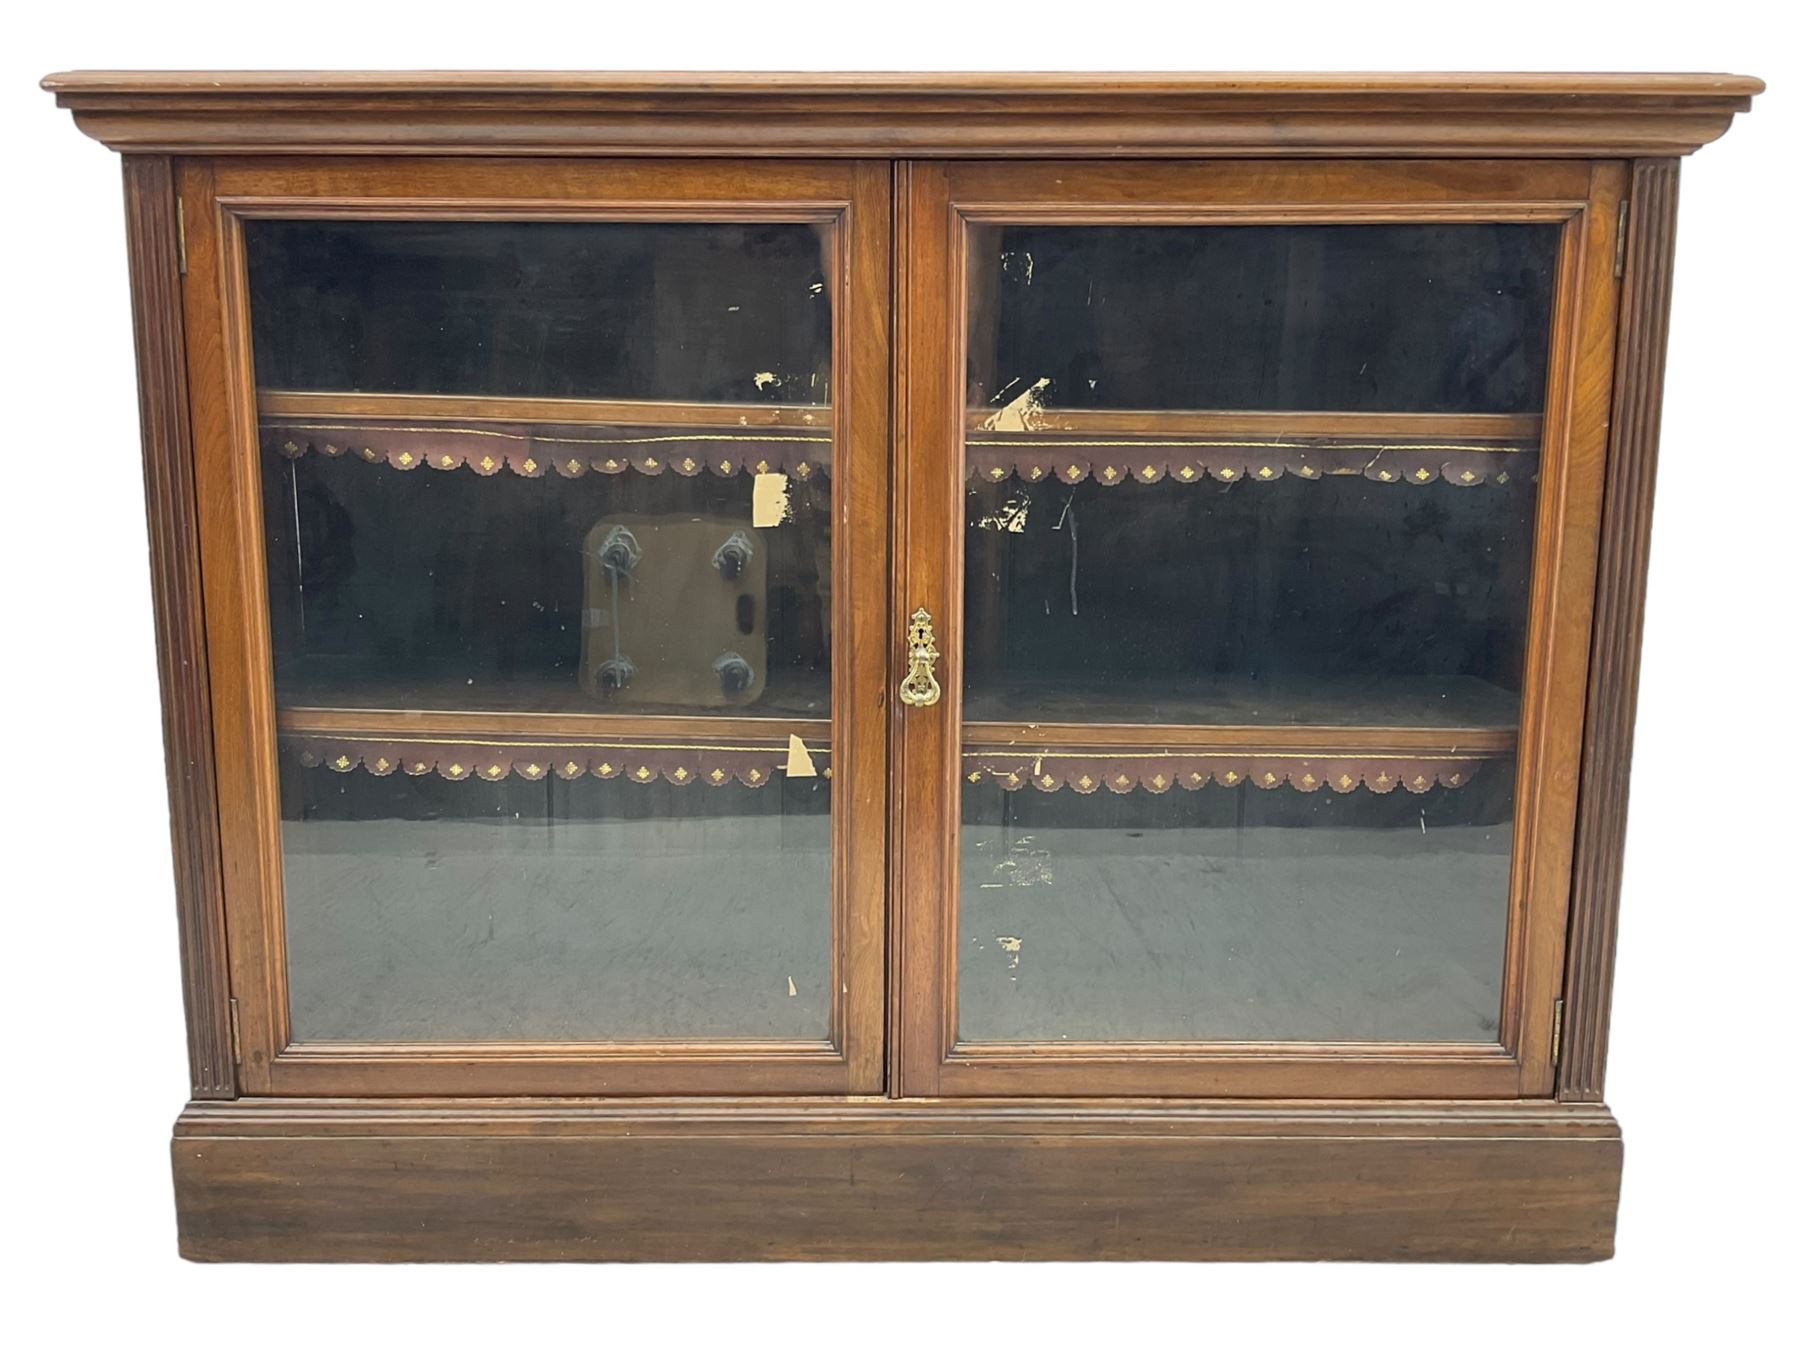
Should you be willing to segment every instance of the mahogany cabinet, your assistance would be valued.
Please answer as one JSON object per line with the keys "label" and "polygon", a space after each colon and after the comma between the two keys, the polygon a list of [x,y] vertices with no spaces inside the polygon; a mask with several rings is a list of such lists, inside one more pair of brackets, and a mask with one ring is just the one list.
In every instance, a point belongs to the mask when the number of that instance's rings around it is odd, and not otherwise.
{"label": "mahogany cabinet", "polygon": [[1601,1088],[1680,157],[1719,135],[1762,85],[1728,76],[679,76],[85,74],[45,81],[85,131],[122,152],[193,1082],[172,1143],[182,1251],[193,1259],[1330,1258],[1585,1260],[1610,1254],[1622,1148]]}

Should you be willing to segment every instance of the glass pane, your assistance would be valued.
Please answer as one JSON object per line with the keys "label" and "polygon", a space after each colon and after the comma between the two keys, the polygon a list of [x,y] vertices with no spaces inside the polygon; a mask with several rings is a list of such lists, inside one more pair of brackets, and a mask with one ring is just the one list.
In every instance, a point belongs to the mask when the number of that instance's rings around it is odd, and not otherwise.
{"label": "glass pane", "polygon": [[1554,226],[1486,224],[1143,227],[986,226],[970,231],[963,681],[965,733],[959,1032],[963,1040],[1495,1040],[1509,898],[1512,775],[1527,636],[1539,450],[1557,236]]}
{"label": "glass pane", "polygon": [[774,527],[754,525],[754,476],[589,475],[580,480],[424,470],[407,473],[310,454],[293,460],[265,455],[264,502],[277,695],[292,705],[572,713],[626,712],[821,717],[829,715],[830,480],[823,475],[785,485],[786,513]]}
{"label": "glass pane", "polygon": [[830,230],[806,224],[261,221],[247,223],[274,682],[281,742],[290,1019],[299,1040],[826,1039],[830,1030],[831,297]]}
{"label": "glass pane", "polygon": [[1009,226],[979,228],[971,245],[971,327],[970,395],[977,407],[1046,380],[1045,403],[1060,408],[1335,410],[1346,412],[1537,412],[1542,406],[1557,228],[1550,225],[1384,225],[1109,227]]}
{"label": "glass pane", "polygon": [[822,1038],[830,1007],[828,783],[819,778],[725,791],[592,778],[450,782],[438,776],[373,776],[291,765],[284,777],[284,845],[292,1033],[298,1040],[481,1041],[768,1037]]}
{"label": "glass pane", "polygon": [[1242,1041],[1495,1041],[1512,835],[1511,765],[1495,761],[1460,789],[1433,788],[1426,794],[1272,790],[1245,785],[1123,794],[1007,790],[992,781],[964,785],[959,1031],[964,1041],[1109,1040]]}
{"label": "glass pane", "polygon": [[368,221],[265,221],[246,227],[258,382],[271,388],[429,394],[456,392],[544,397],[812,403],[829,402],[830,320],[819,231],[801,224],[722,224]]}
{"label": "glass pane", "polygon": [[1359,475],[1326,482],[1149,484],[972,483],[967,518],[969,632],[965,716],[973,720],[1134,721],[1165,723],[1344,724],[1515,725],[1523,659],[1534,493],[1531,483],[1482,489],[1373,483]]}

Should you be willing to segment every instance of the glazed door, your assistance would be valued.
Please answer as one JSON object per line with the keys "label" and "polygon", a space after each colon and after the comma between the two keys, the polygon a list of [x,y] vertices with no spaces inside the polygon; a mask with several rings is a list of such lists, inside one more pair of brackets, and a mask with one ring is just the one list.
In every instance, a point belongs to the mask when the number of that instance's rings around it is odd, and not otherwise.
{"label": "glazed door", "polygon": [[900,1087],[907,1094],[1512,1097],[1550,1092],[1609,384],[1621,166],[1566,163],[913,164],[902,169],[904,563],[893,593],[900,660]]}
{"label": "glazed door", "polygon": [[244,1084],[261,1094],[863,1093],[882,1089],[889,166],[857,163],[227,162],[183,164],[181,181],[204,583],[224,830],[230,963]]}

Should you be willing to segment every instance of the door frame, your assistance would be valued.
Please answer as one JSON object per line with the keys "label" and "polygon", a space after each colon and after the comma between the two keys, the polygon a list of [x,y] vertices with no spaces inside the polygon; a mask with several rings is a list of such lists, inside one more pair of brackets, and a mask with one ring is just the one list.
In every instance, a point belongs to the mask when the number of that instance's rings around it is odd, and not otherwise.
{"label": "door frame", "polygon": [[[298,158],[178,160],[174,187],[185,239],[184,310],[202,588],[216,753],[227,955],[241,1091],[251,1095],[410,1096],[842,1094],[880,1092],[885,1082],[884,1028],[886,813],[886,678],[891,164],[885,160],[778,161]],[[294,1042],[288,1022],[276,720],[267,606],[256,405],[242,231],[253,217],[303,218],[806,221],[833,225],[833,551],[832,999],[828,1039],[611,1042]]]}
{"label": "door frame", "polygon": [[[890,648],[902,670],[900,619],[922,605],[935,616],[943,700],[931,708],[894,708],[892,1049],[896,1095],[1337,1098],[1517,1098],[1552,1094],[1608,427],[1618,293],[1614,267],[1629,170],[1623,161],[924,161],[899,164],[896,179],[895,577]],[[1038,224],[1341,223],[1532,221],[1560,224],[1517,765],[1518,783],[1499,1036],[1494,1045],[1422,1043],[956,1042],[955,1029],[963,623],[963,457],[967,228],[1013,221]]]}

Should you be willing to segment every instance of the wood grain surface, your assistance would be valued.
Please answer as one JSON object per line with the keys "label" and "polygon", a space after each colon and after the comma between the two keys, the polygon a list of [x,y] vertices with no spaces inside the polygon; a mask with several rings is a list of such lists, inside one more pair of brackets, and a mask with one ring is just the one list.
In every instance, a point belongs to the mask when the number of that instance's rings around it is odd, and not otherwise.
{"label": "wood grain surface", "polygon": [[1522,1104],[1511,1106],[1193,1107],[1147,1101],[1094,1104],[725,1102],[709,1104],[259,1103],[189,1110],[172,1143],[183,1254],[194,1260],[333,1261],[593,1260],[604,1261],[960,1259],[1105,1260],[1283,1259],[1589,1261],[1610,1256],[1621,1154],[1617,1128],[1603,1108]]}
{"label": "wood grain surface", "polygon": [[43,82],[84,131],[118,150],[186,154],[296,154],[1034,156],[1593,156],[1686,154],[1720,135],[1763,87],[1756,78],[1728,75],[1504,74],[864,74],[475,72],[89,72],[52,74]]}

